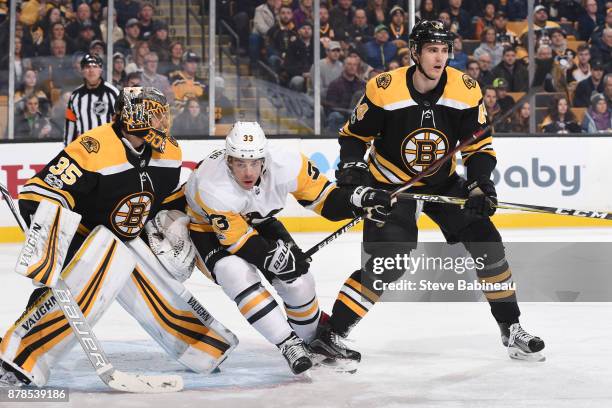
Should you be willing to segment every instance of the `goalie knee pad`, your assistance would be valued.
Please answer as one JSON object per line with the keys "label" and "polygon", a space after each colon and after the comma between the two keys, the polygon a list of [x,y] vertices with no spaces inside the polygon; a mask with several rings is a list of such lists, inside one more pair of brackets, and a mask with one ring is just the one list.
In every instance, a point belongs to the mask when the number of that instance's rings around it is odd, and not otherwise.
{"label": "goalie knee pad", "polygon": [[[71,349],[76,344],[76,339],[68,322],[65,318],[51,290],[48,290],[33,303],[7,332],[0,343],[0,359],[12,366],[38,386],[43,386],[48,382],[49,373],[55,362]],[[99,225],[91,233],[63,271],[62,276],[90,325],[94,325],[108,308],[128,279],[135,264],[127,247],[107,229]]]}
{"label": "goalie knee pad", "polygon": [[279,295],[283,300],[286,314],[289,323],[299,337],[308,343],[314,338],[320,315],[320,311],[318,301],[315,290],[315,282],[312,273],[306,273],[290,283],[275,279],[273,285]]}
{"label": "goalie knee pad", "polygon": [[204,374],[210,373],[228,356],[238,343],[236,336],[208,313],[185,287],[164,268],[149,248],[140,238],[130,241],[127,245],[136,261],[136,266],[131,277],[117,298],[122,307],[129,312],[162,348],[171,356],[193,371]]}

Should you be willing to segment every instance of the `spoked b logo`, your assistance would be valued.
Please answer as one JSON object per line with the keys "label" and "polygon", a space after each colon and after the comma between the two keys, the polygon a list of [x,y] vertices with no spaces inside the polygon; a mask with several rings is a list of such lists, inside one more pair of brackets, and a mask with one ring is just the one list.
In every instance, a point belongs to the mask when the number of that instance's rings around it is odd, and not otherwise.
{"label": "spoked b logo", "polygon": [[423,171],[431,165],[438,159],[446,154],[449,148],[448,138],[443,133],[436,129],[430,128],[422,128],[414,131],[403,140],[401,145],[402,153],[402,158],[405,165],[412,174],[417,174]]}

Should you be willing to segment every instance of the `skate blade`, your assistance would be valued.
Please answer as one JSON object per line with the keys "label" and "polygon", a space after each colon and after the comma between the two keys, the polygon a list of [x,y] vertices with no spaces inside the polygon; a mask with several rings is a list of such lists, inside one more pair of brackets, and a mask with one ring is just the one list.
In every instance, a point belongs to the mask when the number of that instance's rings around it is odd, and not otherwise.
{"label": "skate blade", "polygon": [[313,368],[319,368],[336,372],[340,373],[344,373],[353,374],[357,372],[358,364],[357,362],[351,360],[339,359],[334,359],[330,358],[320,355],[310,357],[313,361]]}
{"label": "skate blade", "polygon": [[518,348],[514,347],[508,347],[508,356],[512,359],[523,361],[534,362],[542,362],[546,360],[545,356],[538,352],[528,353]]}

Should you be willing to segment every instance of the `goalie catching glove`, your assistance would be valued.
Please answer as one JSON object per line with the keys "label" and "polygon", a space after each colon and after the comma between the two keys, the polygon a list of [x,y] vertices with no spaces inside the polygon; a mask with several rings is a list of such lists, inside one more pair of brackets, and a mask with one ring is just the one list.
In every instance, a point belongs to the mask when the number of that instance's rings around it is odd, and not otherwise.
{"label": "goalie catching glove", "polygon": [[189,236],[188,225],[190,221],[189,217],[180,211],[176,210],[162,210],[151,221],[146,224],[145,229],[151,250],[157,257],[160,262],[171,275],[179,281],[183,282],[191,276],[196,260],[196,250]]}
{"label": "goalie catching glove", "polygon": [[309,261],[305,256],[301,249],[296,245],[283,241],[279,239],[272,245],[266,255],[264,262],[264,269],[273,274],[281,280],[287,282],[291,282],[300,276],[307,273],[309,268]]}
{"label": "goalie catching glove", "polygon": [[360,186],[353,191],[350,197],[350,203],[361,212],[363,212],[364,217],[378,223],[384,223],[390,212],[393,204],[395,203],[395,199],[393,199],[390,192],[380,189],[375,189],[370,187]]}

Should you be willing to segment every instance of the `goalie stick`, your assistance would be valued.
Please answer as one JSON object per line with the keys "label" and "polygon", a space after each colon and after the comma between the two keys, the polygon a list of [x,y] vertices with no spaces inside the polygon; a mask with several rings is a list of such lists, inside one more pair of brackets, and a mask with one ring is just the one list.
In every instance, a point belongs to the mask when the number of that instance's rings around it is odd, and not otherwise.
{"label": "goalie stick", "polygon": [[[597,219],[612,220],[612,213],[600,211],[569,209],[561,207],[553,207],[505,202],[500,202],[493,207],[501,209],[515,210],[529,212],[563,215]],[[401,200],[403,199],[412,200],[418,200],[426,202],[442,203],[446,204],[463,206],[468,199],[438,195],[407,193],[400,193],[396,196]]]}
{"label": "goalie stick", "polygon": [[[519,99],[513,107],[484,128],[479,130],[459,143],[457,146],[445,155],[436,160],[427,168],[410,179],[408,183],[398,188],[391,193],[393,197],[402,192],[407,190],[422,179],[432,174],[464,148],[468,145],[477,141],[492,130],[496,126],[504,122],[528,100],[533,95],[540,90],[541,86],[531,88],[529,92]],[[309,258],[321,249],[358,224],[364,217],[360,215],[349,222],[316,244],[304,253],[305,258]]]}
{"label": "goalie stick", "polygon": [[[181,376],[175,375],[166,375],[152,376],[122,372],[114,367],[107,356],[65,282],[59,277],[55,288],[50,288],[58,304],[71,327],[76,338],[85,352],[96,373],[103,382],[111,388],[120,391],[136,393],[163,393],[179,391],[183,389],[183,381]],[[6,187],[0,184],[0,192],[21,229],[25,232],[27,228],[17,211],[13,201]]]}

